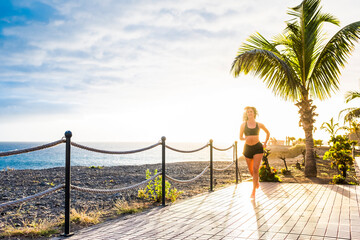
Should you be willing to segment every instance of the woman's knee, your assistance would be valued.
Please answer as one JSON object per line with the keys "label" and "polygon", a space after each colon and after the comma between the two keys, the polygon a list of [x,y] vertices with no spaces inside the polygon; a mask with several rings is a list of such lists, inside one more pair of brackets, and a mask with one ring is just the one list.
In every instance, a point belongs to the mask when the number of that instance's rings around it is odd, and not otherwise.
{"label": "woman's knee", "polygon": [[253,168],[253,172],[257,174],[259,173],[260,166],[255,166],[254,164]]}

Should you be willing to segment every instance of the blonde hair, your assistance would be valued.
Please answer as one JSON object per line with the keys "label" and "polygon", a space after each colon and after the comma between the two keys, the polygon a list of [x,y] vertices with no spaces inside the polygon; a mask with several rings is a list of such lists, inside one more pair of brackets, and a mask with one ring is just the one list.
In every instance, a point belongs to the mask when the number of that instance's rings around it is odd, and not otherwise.
{"label": "blonde hair", "polygon": [[258,116],[258,112],[256,108],[254,107],[248,106],[244,108],[243,119],[243,121],[247,121],[248,120],[247,111],[247,110],[252,109],[254,113],[254,118],[256,119],[257,114]]}

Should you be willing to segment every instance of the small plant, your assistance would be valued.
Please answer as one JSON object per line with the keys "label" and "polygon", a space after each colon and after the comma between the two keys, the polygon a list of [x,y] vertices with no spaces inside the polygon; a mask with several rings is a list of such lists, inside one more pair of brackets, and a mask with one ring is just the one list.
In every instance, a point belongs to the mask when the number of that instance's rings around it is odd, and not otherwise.
{"label": "small plant", "polygon": [[141,212],[144,208],[144,206],[143,206],[138,203],[134,203],[129,205],[130,204],[126,201],[122,200],[117,200],[114,205],[114,209],[116,213],[120,215],[121,214],[131,214]]}
{"label": "small plant", "polygon": [[279,171],[281,171],[281,174],[286,175],[290,174],[291,172],[291,171],[285,168],[283,168]]}
{"label": "small plant", "polygon": [[281,182],[281,180],[279,176],[277,174],[277,170],[269,165],[268,156],[270,154],[270,150],[268,150],[266,149],[263,156],[262,163],[262,164],[259,170],[259,175],[260,181],[271,182]]}
{"label": "small plant", "polygon": [[183,193],[183,191],[179,191],[175,188],[171,188],[173,189],[170,189],[169,195],[170,199],[171,202],[175,202],[178,197]]}
{"label": "small plant", "polygon": [[269,168],[271,169],[267,169],[266,165],[262,164],[262,166],[260,168],[259,173],[260,181],[265,182],[281,182],[281,180],[279,176],[277,174],[277,170],[275,168],[271,167]]}
{"label": "small plant", "polygon": [[346,184],[347,182],[346,183],[346,178],[344,177],[340,174],[338,175],[333,176],[333,178],[332,183],[337,184]]}
{"label": "small plant", "polygon": [[100,218],[102,215],[102,213],[98,211],[96,212],[88,212],[87,209],[81,210],[83,211],[78,211],[75,209],[71,209],[70,220],[71,223],[76,223],[74,224],[89,226],[87,225],[92,225],[96,224],[100,222]]}
{"label": "small plant", "polygon": [[93,169],[103,169],[103,167],[101,166],[91,166],[88,168]]}
{"label": "small plant", "polygon": [[347,170],[348,172],[351,168],[353,164],[353,159],[351,155],[352,144],[356,141],[352,141],[346,136],[339,135],[337,136],[332,136],[330,142],[332,143],[330,149],[324,155],[323,159],[330,159],[331,161],[331,166],[333,169],[334,165],[345,180],[347,176]]}
{"label": "small plant", "polygon": [[286,161],[286,157],[284,156],[283,156],[278,157],[282,160],[283,160],[285,167],[286,168],[283,168],[280,170],[283,175],[291,174],[289,173],[292,172],[288,169]]}
{"label": "small plant", "polygon": [[[162,176],[160,175],[153,180],[149,181],[147,185],[144,189],[139,189],[138,193],[138,197],[140,198],[147,199],[152,199],[157,202],[160,202],[162,198]],[[165,181],[165,197],[173,202],[183,193],[183,191],[179,191],[175,188],[171,188],[171,184],[167,181]],[[149,169],[147,169],[146,172],[146,179],[150,179],[151,177],[151,173]],[[155,169],[154,174],[155,176],[157,173],[157,169]]]}

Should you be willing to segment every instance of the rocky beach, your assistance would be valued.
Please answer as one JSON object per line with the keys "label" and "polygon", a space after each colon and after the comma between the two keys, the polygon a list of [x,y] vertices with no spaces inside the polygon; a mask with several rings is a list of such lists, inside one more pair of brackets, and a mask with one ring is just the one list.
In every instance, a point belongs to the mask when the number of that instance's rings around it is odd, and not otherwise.
{"label": "rocky beach", "polygon": [[[64,183],[65,170],[61,167],[37,170],[13,170],[9,169],[0,171],[0,183],[1,187],[0,196],[0,204],[32,195]],[[71,181],[72,185],[89,188],[104,189],[108,189],[119,188],[136,184],[145,180],[145,173],[148,168],[153,173],[155,169],[161,170],[161,164],[153,164],[149,165],[124,166],[104,167],[71,167]],[[52,219],[60,217],[64,212],[64,190],[62,189],[57,192],[28,202],[0,209],[0,229],[9,223],[15,226],[21,226],[25,221],[29,222],[40,219]],[[112,208],[117,199],[132,201],[141,200],[137,198],[137,191],[139,188],[134,189],[114,194],[102,194],[81,192],[72,190],[71,195],[71,208],[79,210],[107,210]],[[190,179],[202,172],[209,162],[182,162],[180,163],[169,163],[166,170],[167,175],[179,179]],[[205,174],[195,181],[186,184],[171,182],[172,186],[183,192],[179,199],[184,199],[209,190],[209,169]],[[235,168],[233,164],[229,169],[222,171],[214,171],[214,175],[215,189],[226,185],[235,183]],[[228,166],[232,162],[214,162],[214,167],[220,169]],[[239,164],[242,171],[245,173],[245,162]],[[247,177],[246,173],[243,177]]]}
{"label": "rocky beach", "polygon": [[[146,179],[145,173],[148,168],[152,174],[157,169],[161,172],[161,164],[147,164],[144,165],[103,167],[99,166],[85,167],[75,166],[71,168],[71,184],[80,187],[100,189],[112,189],[130,186],[141,182]],[[65,182],[65,169],[61,167],[36,170],[19,170],[5,169],[0,172],[0,204],[29,196],[54,187]],[[7,207],[0,210],[0,232],[6,226],[20,227],[34,221],[59,219],[64,213],[64,188],[54,193],[28,202]],[[272,167],[278,169],[282,182],[307,183],[313,183],[328,184],[336,173],[335,169],[330,169],[330,162],[320,158],[327,149],[317,150],[320,156],[317,160],[318,178],[304,178],[303,169],[296,169],[294,164],[303,162],[302,154],[298,155],[298,150],[289,150],[289,147],[272,147],[269,162]],[[81,212],[109,212],[119,200],[129,202],[137,202],[146,203],[146,207],[155,207],[161,204],[138,198],[139,187],[115,194],[103,194],[82,192],[71,190],[71,208]],[[199,174],[208,166],[209,162],[199,161],[195,162],[166,163],[166,174],[174,178],[185,180],[193,178]],[[172,187],[183,192],[177,201],[210,191],[209,169],[202,176],[195,181],[187,183],[179,183],[170,181]],[[214,190],[230,185],[235,183],[235,163],[225,171],[214,171]],[[239,157],[239,167],[242,180],[246,181],[250,178],[244,157]],[[214,169],[221,169],[228,166],[233,162],[225,161],[214,161]],[[284,162],[281,158],[286,157],[287,165],[291,173],[283,176],[279,170],[284,167]],[[101,221],[114,217],[103,215]],[[166,204],[172,204],[169,200]]]}

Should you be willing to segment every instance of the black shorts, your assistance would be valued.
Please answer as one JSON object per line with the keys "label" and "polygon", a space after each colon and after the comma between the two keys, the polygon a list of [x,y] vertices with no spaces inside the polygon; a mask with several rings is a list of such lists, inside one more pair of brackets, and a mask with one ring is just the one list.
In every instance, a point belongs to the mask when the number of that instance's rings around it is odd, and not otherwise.
{"label": "black shorts", "polygon": [[247,158],[248,158],[252,159],[254,155],[264,153],[263,144],[262,146],[261,142],[258,142],[258,143],[254,145],[250,145],[246,144],[244,146],[243,155]]}

